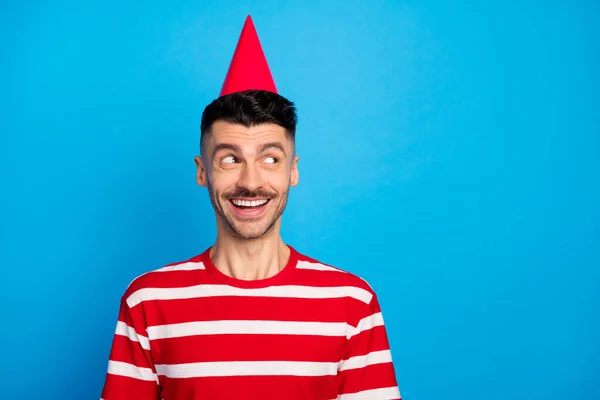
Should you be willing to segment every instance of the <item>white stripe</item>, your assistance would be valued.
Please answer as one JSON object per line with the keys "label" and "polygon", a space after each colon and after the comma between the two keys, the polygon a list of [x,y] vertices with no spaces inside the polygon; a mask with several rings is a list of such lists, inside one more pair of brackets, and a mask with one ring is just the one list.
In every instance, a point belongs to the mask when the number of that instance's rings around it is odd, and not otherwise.
{"label": "white stripe", "polygon": [[345,273],[347,272],[342,270],[333,267],[318,263],[314,263],[306,261],[299,261],[297,264],[296,268],[301,269],[306,269],[324,271],[331,271]]}
{"label": "white stripe", "polygon": [[135,342],[139,342],[142,348],[146,350],[150,350],[150,346],[149,339],[142,335],[137,334],[134,328],[131,327],[124,323],[125,322],[118,321],[115,334],[125,336],[131,340]]}
{"label": "white stripe", "polygon": [[158,382],[157,375],[149,368],[138,367],[129,363],[114,361],[109,360],[108,369],[108,373],[110,374],[128,377],[146,381],[154,381]]}
{"label": "white stripe", "polygon": [[201,335],[232,334],[269,334],[294,335],[346,336],[347,327],[347,323],[331,322],[314,322],[255,320],[221,320],[217,321],[202,321],[147,327],[148,335],[151,340],[159,339]]}
{"label": "white stripe", "polygon": [[349,325],[349,329],[347,337],[349,339],[354,336],[360,333],[371,329],[377,326],[383,326],[384,324],[383,318],[381,312],[378,312],[362,319],[358,323],[356,328]]}
{"label": "white stripe", "polygon": [[181,271],[198,270],[204,270],[205,268],[204,264],[201,262],[187,262],[179,264],[163,267],[154,271],[155,272]]}
{"label": "white stripe", "polygon": [[338,397],[338,400],[370,400],[374,399],[381,400],[392,400],[401,398],[400,392],[398,386],[391,387],[367,390],[355,393],[347,394],[343,394]]}
{"label": "white stripe", "polygon": [[330,287],[294,286],[273,286],[264,288],[246,289],[234,287],[226,285],[197,285],[188,287],[176,288],[144,288],[137,291],[130,295],[126,300],[128,305],[132,308],[144,301],[155,300],[162,300],[183,299],[207,297],[228,296],[265,297],[300,298],[337,298],[352,297],[367,304],[369,304],[373,296],[370,292],[361,288],[352,286]]}
{"label": "white stripe", "polygon": [[371,365],[380,364],[385,363],[392,362],[391,351],[389,350],[376,351],[362,356],[358,356],[352,357],[342,362],[339,370],[342,371],[361,368]]}
{"label": "white stripe", "polygon": [[235,361],[231,362],[208,362],[162,365],[155,365],[158,375],[174,378],[211,377],[234,376],[319,376],[337,375],[337,371],[338,363],[318,362],[271,361]]}

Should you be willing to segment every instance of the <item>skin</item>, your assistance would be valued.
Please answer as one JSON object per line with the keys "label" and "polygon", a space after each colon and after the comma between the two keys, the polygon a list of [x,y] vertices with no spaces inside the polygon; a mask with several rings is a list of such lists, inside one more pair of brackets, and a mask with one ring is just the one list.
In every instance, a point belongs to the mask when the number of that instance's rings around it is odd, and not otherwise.
{"label": "skin", "polygon": [[[217,120],[211,127],[211,133],[205,142],[201,157],[195,157],[198,185],[207,188],[215,212],[217,227],[217,239],[211,249],[211,260],[220,271],[232,277],[245,280],[264,279],[276,275],[288,262],[290,250],[280,237],[281,216],[285,208],[290,187],[298,184],[298,158],[295,154],[294,144],[287,136],[284,128],[275,124],[263,124],[250,127]],[[269,200],[266,204],[258,209],[237,209],[232,202],[240,200],[252,201]]]}

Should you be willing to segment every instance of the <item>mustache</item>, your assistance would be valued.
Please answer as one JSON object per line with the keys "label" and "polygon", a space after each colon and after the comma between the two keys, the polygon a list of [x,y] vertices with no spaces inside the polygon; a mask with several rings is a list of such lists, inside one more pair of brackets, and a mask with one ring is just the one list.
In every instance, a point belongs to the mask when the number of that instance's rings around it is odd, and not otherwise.
{"label": "mustache", "polygon": [[236,198],[261,198],[272,199],[278,196],[275,193],[260,189],[253,191],[244,188],[240,188],[232,192],[224,194],[223,197],[228,200]]}

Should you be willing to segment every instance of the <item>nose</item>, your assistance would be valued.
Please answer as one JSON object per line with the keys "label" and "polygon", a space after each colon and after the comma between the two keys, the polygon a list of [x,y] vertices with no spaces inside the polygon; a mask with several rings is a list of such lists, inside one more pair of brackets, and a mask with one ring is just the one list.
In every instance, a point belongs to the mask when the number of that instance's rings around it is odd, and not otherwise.
{"label": "nose", "polygon": [[244,188],[250,191],[254,191],[262,187],[264,182],[261,173],[260,169],[255,165],[251,163],[247,163],[243,165],[238,181],[237,186]]}

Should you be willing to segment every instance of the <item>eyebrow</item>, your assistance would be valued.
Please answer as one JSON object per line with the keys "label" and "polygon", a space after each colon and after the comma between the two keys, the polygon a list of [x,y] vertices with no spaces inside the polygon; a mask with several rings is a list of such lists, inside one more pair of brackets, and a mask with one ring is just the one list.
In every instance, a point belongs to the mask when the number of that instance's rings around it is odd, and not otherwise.
{"label": "eyebrow", "polygon": [[261,145],[258,149],[258,153],[262,153],[269,149],[274,148],[279,150],[284,153],[284,156],[286,154],[284,146],[279,142],[271,142]]}
{"label": "eyebrow", "polygon": [[[220,143],[215,145],[213,152],[213,159],[217,152],[223,150],[227,150],[238,153],[242,153],[241,147],[237,145],[228,143]],[[284,146],[279,142],[269,142],[261,145],[258,149],[259,154],[273,148],[277,149],[286,154]]]}
{"label": "eyebrow", "polygon": [[218,143],[213,150],[213,159],[214,157],[218,151],[225,150],[229,150],[237,153],[241,153],[241,149],[240,146],[232,144],[226,143]]}

